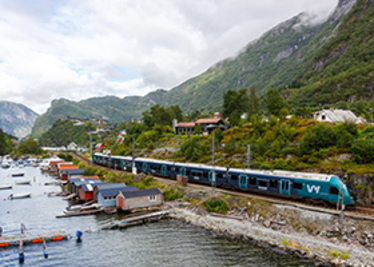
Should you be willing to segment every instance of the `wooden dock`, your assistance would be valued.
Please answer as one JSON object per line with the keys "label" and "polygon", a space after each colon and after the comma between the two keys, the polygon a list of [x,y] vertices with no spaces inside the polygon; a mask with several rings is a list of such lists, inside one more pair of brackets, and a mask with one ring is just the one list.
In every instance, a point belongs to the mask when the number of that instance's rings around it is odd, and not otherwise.
{"label": "wooden dock", "polygon": [[22,243],[23,245],[39,243],[47,242],[51,242],[65,240],[69,239],[71,237],[69,233],[66,231],[53,231],[49,232],[46,232],[38,234],[31,233],[27,233],[13,236],[1,236],[0,239],[0,247],[18,246]]}
{"label": "wooden dock", "polygon": [[104,211],[104,208],[100,208],[98,209],[90,210],[86,211],[78,212],[70,214],[57,215],[56,218],[65,218],[77,216],[81,216],[92,215],[100,213]]}
{"label": "wooden dock", "polygon": [[145,223],[149,221],[155,221],[161,219],[163,216],[168,214],[168,211],[161,211],[159,212],[151,213],[143,215],[131,217],[121,220],[115,220],[110,222],[103,225],[101,229],[103,229],[107,230],[112,229],[125,228],[129,226],[137,225]]}

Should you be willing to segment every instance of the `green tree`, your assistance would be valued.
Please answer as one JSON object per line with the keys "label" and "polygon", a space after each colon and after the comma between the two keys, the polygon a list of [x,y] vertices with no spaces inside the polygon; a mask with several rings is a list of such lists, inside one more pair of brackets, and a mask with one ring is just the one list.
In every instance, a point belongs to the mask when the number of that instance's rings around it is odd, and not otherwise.
{"label": "green tree", "polygon": [[195,131],[194,131],[196,135],[201,135],[202,133],[202,131],[201,124],[198,123],[195,128]]}
{"label": "green tree", "polygon": [[12,144],[11,140],[7,134],[0,129],[0,155],[2,156],[8,154],[12,151]]}
{"label": "green tree", "polygon": [[253,86],[251,88],[250,86],[249,100],[247,113],[247,117],[248,121],[253,115],[255,115],[259,113],[259,107],[260,107],[259,103],[259,99],[257,96],[256,92],[256,88],[257,87]]}
{"label": "green tree", "polygon": [[361,164],[372,163],[374,162],[374,140],[370,139],[371,140],[360,140],[358,141],[353,145],[351,150],[354,157],[357,163]]}
{"label": "green tree", "polygon": [[273,89],[269,89],[265,96],[264,101],[265,103],[269,114],[272,115],[279,116],[280,111],[284,108],[288,106],[284,99],[283,98],[279,93],[278,91]]}
{"label": "green tree", "polygon": [[224,118],[229,117],[230,117],[230,124],[234,126],[238,125],[240,121],[240,116],[247,111],[248,107],[248,99],[247,90],[248,89],[244,88],[238,91],[232,90],[230,89],[224,93],[223,98],[223,107],[222,114]]}
{"label": "green tree", "polygon": [[42,150],[41,149],[39,142],[38,142],[31,138],[28,139],[22,142],[18,145],[17,150],[19,154],[40,154]]}
{"label": "green tree", "polygon": [[309,128],[304,136],[300,141],[300,147],[301,153],[305,155],[307,154],[311,154],[312,151],[319,151],[320,149],[327,148],[333,146],[337,144],[337,136],[335,131],[329,126],[325,124],[318,124],[314,127]]}

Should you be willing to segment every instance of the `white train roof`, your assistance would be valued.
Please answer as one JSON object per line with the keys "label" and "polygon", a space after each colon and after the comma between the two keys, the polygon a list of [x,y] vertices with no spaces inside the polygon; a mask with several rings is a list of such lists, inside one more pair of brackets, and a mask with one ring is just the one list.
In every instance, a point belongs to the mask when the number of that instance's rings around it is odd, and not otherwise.
{"label": "white train roof", "polygon": [[135,161],[140,161],[150,163],[160,163],[169,164],[173,164],[175,163],[171,161],[161,160],[149,158],[145,158],[139,157],[140,158],[136,158]]}
{"label": "white train roof", "polygon": [[[188,163],[176,162],[175,165],[178,166],[182,167],[201,168],[205,168],[212,169],[213,167],[212,165],[202,164],[192,163]],[[215,171],[216,170],[225,171],[228,169],[226,167],[214,166]]]}
{"label": "white train roof", "polygon": [[297,172],[290,171],[276,170],[273,171],[269,170],[260,170],[248,169],[230,168],[230,172],[231,171],[237,172],[249,175],[254,174],[266,175],[270,175],[280,177],[290,177],[303,179],[307,179],[325,181],[330,181],[331,178],[336,176],[333,175],[317,173]]}

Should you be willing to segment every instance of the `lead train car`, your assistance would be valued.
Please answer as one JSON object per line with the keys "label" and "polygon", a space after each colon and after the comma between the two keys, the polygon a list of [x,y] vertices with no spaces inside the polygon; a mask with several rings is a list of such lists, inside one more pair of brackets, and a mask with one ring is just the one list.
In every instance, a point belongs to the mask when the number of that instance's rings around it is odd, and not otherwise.
{"label": "lead train car", "polygon": [[[342,203],[342,194],[345,205],[355,205],[356,195],[353,189],[349,189],[345,185],[337,176],[325,174],[296,172],[275,170],[275,171],[260,170],[229,168],[200,164],[174,162],[147,158],[135,158],[135,165],[137,172],[150,173],[154,175],[175,179],[177,175],[187,176],[189,181],[209,185],[213,183],[213,172],[215,177],[215,183],[217,187],[227,188],[250,192],[256,192],[262,194],[275,195],[288,198],[301,199],[313,203]],[[131,171],[131,157],[111,156],[95,153],[93,159],[95,163],[114,168],[119,166],[127,171]]]}

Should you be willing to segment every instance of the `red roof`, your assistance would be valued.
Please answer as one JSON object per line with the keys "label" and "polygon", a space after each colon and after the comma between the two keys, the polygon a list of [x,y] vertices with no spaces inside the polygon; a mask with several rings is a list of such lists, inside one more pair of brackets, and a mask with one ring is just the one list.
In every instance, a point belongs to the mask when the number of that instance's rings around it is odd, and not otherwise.
{"label": "red roof", "polygon": [[200,119],[195,122],[198,123],[217,123],[222,120],[219,118],[202,118],[204,119]]}
{"label": "red roof", "polygon": [[181,122],[179,123],[178,123],[177,127],[195,127],[195,122]]}

